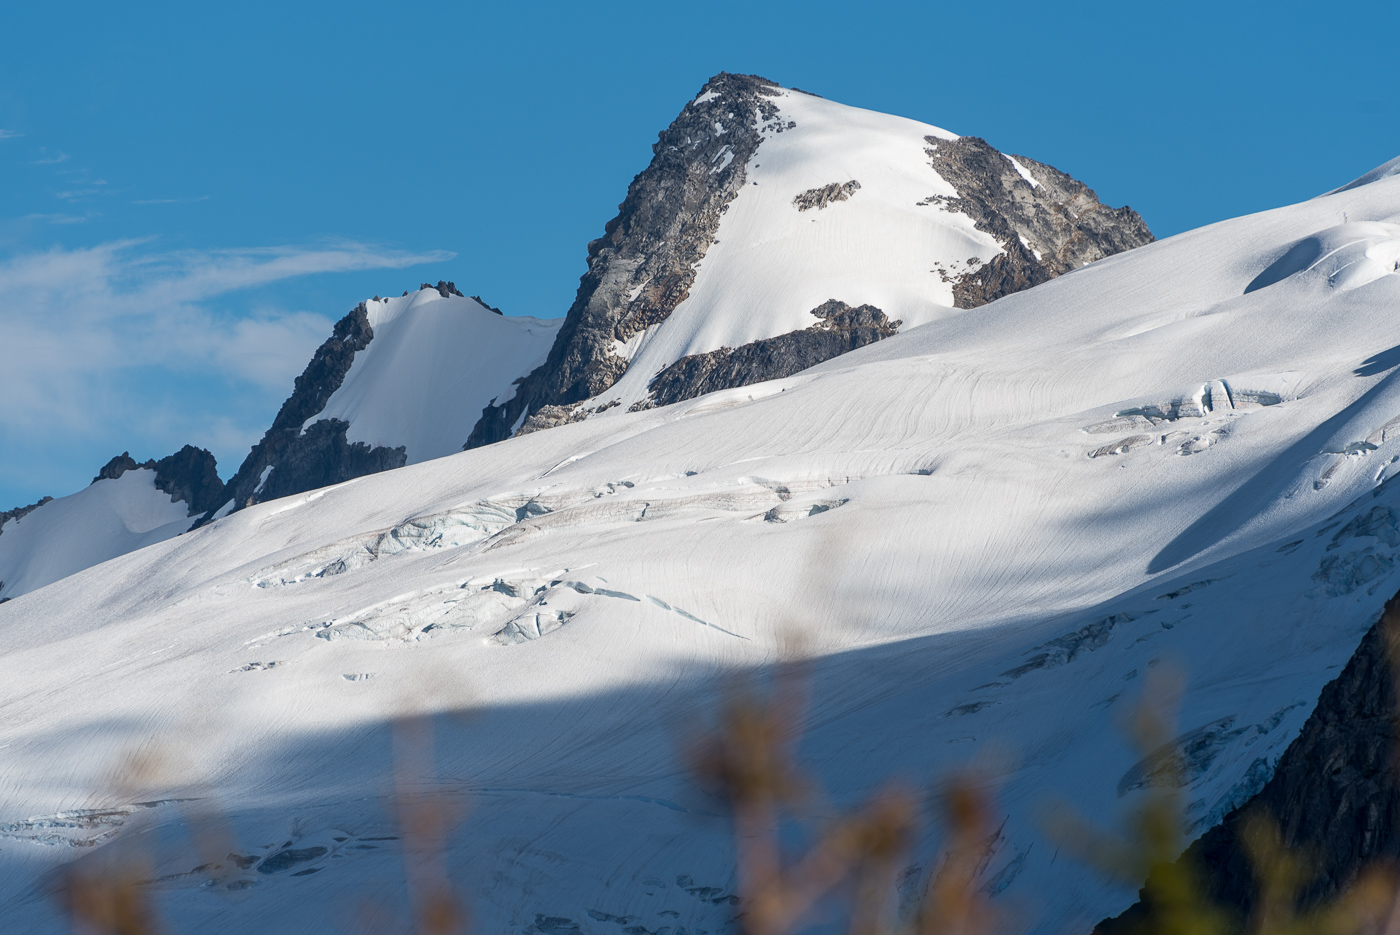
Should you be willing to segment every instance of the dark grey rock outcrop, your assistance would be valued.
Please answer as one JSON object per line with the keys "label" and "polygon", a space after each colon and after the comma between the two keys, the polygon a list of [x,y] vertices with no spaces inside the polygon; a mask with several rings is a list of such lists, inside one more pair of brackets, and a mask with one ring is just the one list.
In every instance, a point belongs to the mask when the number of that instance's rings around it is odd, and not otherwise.
{"label": "dark grey rock outcrop", "polygon": [[[283,404],[269,429],[251,451],[226,487],[222,501],[234,500],[233,509],[347,480],[366,474],[401,466],[407,462],[405,448],[373,448],[362,443],[347,443],[348,423],[338,420],[321,420],[302,430],[303,424],[324,409],[332,394],[340,387],[358,351],[364,349],[373,338],[366,305],[362,303],[334,325],[332,336],[318,348],[309,364],[295,382],[292,394]],[[458,294],[449,282],[436,287],[426,284],[422,288],[437,288],[441,295]],[[200,523],[211,520],[216,508],[207,511]]]}
{"label": "dark grey rock outcrop", "polygon": [[216,459],[210,451],[185,445],[178,452],[161,459],[147,462],[143,467],[150,467],[156,472],[154,483],[157,489],[170,495],[172,502],[186,502],[191,516],[201,515],[216,509],[226,501],[224,484],[218,476]]}
{"label": "dark grey rock outcrop", "polygon": [[835,202],[846,201],[857,191],[861,188],[860,183],[853,179],[843,183],[831,183],[822,187],[801,192],[793,198],[793,203],[799,212],[815,209],[820,210]]}
{"label": "dark grey rock outcrop", "polygon": [[684,357],[660,372],[648,385],[649,397],[631,407],[632,411],[666,405],[712,392],[790,376],[824,361],[895,334],[901,322],[889,320],[881,310],[871,305],[853,307],[833,299],[812,310],[811,314],[822,320],[813,326],[768,339],[759,340],[735,349],[723,348],[712,352]]}
{"label": "dark grey rock outcrop", "polygon": [[91,483],[94,484],[101,480],[114,480],[120,478],[126,471],[139,469],[142,465],[134,460],[125,450],[121,455],[115,456],[100,469],[98,475],[94,477]]}
{"label": "dark grey rock outcrop", "polygon": [[9,520],[19,520],[41,506],[53,500],[51,496],[44,496],[38,501],[29,505],[5,511],[0,511],[0,532],[3,532],[3,527]]}
{"label": "dark grey rock outcrop", "polygon": [[1155,240],[1140,216],[1128,206],[1115,209],[1103,205],[1091,189],[1056,168],[1025,157],[1013,157],[1037,183],[1027,181],[1006,156],[978,137],[961,137],[950,141],[928,136],[926,151],[935,170],[958,192],[955,198],[932,196],[926,202],[971,217],[977,228],[993,236],[1006,252],[980,267],[953,278],[955,307],[971,308],[1038,284],[1094,261]]}
{"label": "dark grey rock outcrop", "polygon": [[566,406],[595,396],[612,386],[627,368],[627,360],[614,353],[615,341],[623,341],[666,318],[688,294],[695,277],[695,266],[712,244],[722,213],[744,185],[746,163],[759,146],[764,122],[776,120],[778,111],[770,98],[780,90],[776,84],[760,77],[722,73],[708,81],[702,92],[659,137],[651,164],[633,180],[617,216],[607,223],[602,237],[589,244],[586,272],[546,362],[523,379],[511,400],[486,407],[464,448],[476,447],[509,437],[523,412],[538,413],[545,407]]}
{"label": "dark grey rock outcrop", "polygon": [[470,297],[480,305],[488,310],[493,312],[504,317],[503,311],[499,308],[490,305],[479,295],[474,295]]}
{"label": "dark grey rock outcrop", "polygon": [[154,486],[171,496],[171,502],[184,502],[188,504],[188,515],[194,516],[215,510],[225,501],[225,485],[218,477],[216,459],[208,450],[185,445],[178,452],[158,460],[152,459],[139,463],[126,452],[114,457],[101,468],[92,483],[104,480],[116,480],[130,470],[147,469],[155,471]]}
{"label": "dark grey rock outcrop", "polygon": [[[1181,859],[1195,865],[1211,898],[1233,912],[1240,929],[1258,899],[1258,886],[1240,836],[1248,815],[1261,812],[1277,822],[1284,846],[1307,855],[1316,876],[1300,891],[1300,905],[1308,908],[1339,894],[1373,861],[1400,861],[1400,776],[1397,772],[1397,695],[1391,643],[1400,630],[1400,593],[1389,601],[1380,620],[1370,629],[1341,673],[1322,690],[1315,710],[1279,760],[1272,777],[1258,794],[1193,843]],[[1142,931],[1157,902],[1157,882],[1149,878],[1138,903],[1120,915],[1098,924],[1096,935],[1128,935]]]}

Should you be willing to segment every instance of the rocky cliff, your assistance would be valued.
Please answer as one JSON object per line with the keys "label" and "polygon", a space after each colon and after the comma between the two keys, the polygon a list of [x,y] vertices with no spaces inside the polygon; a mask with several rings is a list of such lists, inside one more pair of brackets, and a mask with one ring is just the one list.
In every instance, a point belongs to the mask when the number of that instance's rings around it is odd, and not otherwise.
{"label": "rocky cliff", "polygon": [[[1278,824],[1283,845],[1307,858],[1314,875],[1300,891],[1300,904],[1308,908],[1339,894],[1373,863],[1400,861],[1400,777],[1397,773],[1397,700],[1393,642],[1400,629],[1400,596],[1394,596],[1340,674],[1323,688],[1315,710],[1278,762],[1272,777],[1259,793],[1192,844],[1182,859],[1198,869],[1210,898],[1232,912],[1239,930],[1260,897],[1254,871],[1240,835],[1251,814],[1263,814]],[[1096,927],[1096,935],[1128,935],[1149,930],[1148,921],[1160,899],[1158,880],[1150,877],[1134,907]]]}

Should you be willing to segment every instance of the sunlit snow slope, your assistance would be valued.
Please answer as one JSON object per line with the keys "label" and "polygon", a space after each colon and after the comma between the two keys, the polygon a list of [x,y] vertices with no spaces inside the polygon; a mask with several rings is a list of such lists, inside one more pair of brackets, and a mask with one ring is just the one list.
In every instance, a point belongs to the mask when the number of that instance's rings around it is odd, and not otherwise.
{"label": "sunlit snow slope", "polygon": [[459,451],[485,406],[514,393],[513,381],[543,362],[562,320],[501,316],[471,298],[426,289],[366,303],[374,339],[357,354],[349,371],[322,411],[305,421],[307,425],[324,418],[348,421],[347,440],[375,447],[405,447],[409,465]]}
{"label": "sunlit snow slope", "polygon": [[0,598],[13,598],[49,584],[75,572],[183,533],[192,523],[186,502],[173,502],[170,495],[155,488],[156,471],[139,467],[113,479],[100,479],[80,492],[48,502],[19,519],[12,519],[0,526]]}
{"label": "sunlit snow slope", "polygon": [[[668,365],[688,355],[741,345],[815,325],[811,310],[833,298],[853,306],[872,304],[908,328],[952,312],[953,288],[939,276],[936,266],[989,260],[1002,251],[992,236],[976,229],[971,218],[928,203],[929,196],[957,197],[955,190],[930,167],[925,136],[953,139],[953,133],[912,120],[853,107],[784,89],[774,98],[779,114],[762,129],[762,142],[745,171],[746,183],[725,214],[688,295],[665,320],[637,338],[634,347],[619,349],[632,362],[626,374],[602,398],[621,400],[623,410],[645,396],[648,381]],[[822,207],[803,210],[793,201],[806,192],[853,181],[859,185]]]}
{"label": "sunlit snow slope", "polygon": [[468,442],[470,448],[597,415],[609,417],[786,376],[902,331],[1035,285],[1069,270],[1152,241],[1148,228],[1131,208],[1108,208],[1089,188],[1049,165],[1000,153],[977,137],[961,137],[932,125],[835,103],[755,76],[722,73],[713,77],[658,138],[650,165],[634,178],[617,214],[589,246],[588,268],[546,363],[523,381],[519,392],[483,413]]}
{"label": "sunlit snow slope", "polygon": [[[482,933],[732,932],[738,902],[723,804],[690,778],[680,753],[686,733],[713,710],[720,674],[772,661],[796,642],[817,658],[805,756],[839,804],[856,802],[897,774],[924,784],[994,748],[999,835],[981,883],[1031,931],[1083,931],[1136,897],[1073,862],[1043,837],[1035,817],[1052,795],[1099,819],[1139,799],[1144,768],[1116,728],[1150,668],[1167,659],[1190,676],[1180,720],[1193,752],[1186,794],[1198,832],[1255,790],[1400,581],[1400,437],[1400,278],[1394,268],[1400,177],[1390,176],[1290,207],[1221,223],[1108,259],[968,314],[936,320],[793,377],[645,411],[575,424],[251,508],[0,606],[5,671],[0,679],[0,912],[17,931],[65,931],[39,876],[74,858],[154,859],[150,888],[175,932],[291,932],[350,930],[370,907],[401,908],[403,864],[390,797],[390,719],[414,711],[471,712],[438,719],[435,767],[401,759],[438,793],[445,821],[465,815],[449,851],[450,870]],[[212,858],[175,832],[186,797],[228,817]],[[931,832],[905,869],[917,881],[941,853]]]}

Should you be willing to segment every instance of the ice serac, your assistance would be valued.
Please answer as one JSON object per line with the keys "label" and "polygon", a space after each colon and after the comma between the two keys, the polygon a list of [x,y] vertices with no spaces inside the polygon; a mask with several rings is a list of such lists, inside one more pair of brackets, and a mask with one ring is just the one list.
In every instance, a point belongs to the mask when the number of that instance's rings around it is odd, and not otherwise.
{"label": "ice serac", "polygon": [[588,244],[587,270],[547,361],[524,379],[514,397],[486,407],[464,447],[475,447],[507,438],[519,429],[522,413],[535,420],[534,428],[564,415],[550,410],[594,397],[610,388],[627,369],[628,360],[616,352],[617,342],[625,343],[666,319],[687,296],[696,276],[696,267],[713,242],[723,213],[745,184],[747,164],[761,143],[760,126],[778,116],[772,99],[781,89],[774,82],[755,76],[722,73],[711,79],[653,145],[654,156],[649,166],[633,180],[617,216],[607,223],[602,237]]}
{"label": "ice serac", "polygon": [[[337,324],[332,335],[317,351],[265,436],[252,450],[228,486],[225,512],[459,451],[483,407],[514,392],[514,382],[543,360],[560,322],[508,316],[462,294],[452,282],[439,282],[436,286],[426,283],[400,297],[373,299],[358,306]],[[217,503],[205,515],[210,520],[223,506]]]}
{"label": "ice serac", "polygon": [[[1253,815],[1276,822],[1283,846],[1307,856],[1312,877],[1298,892],[1300,908],[1310,908],[1338,896],[1368,868],[1400,860],[1400,777],[1397,773],[1397,698],[1392,642],[1400,632],[1400,593],[1393,597],[1339,675],[1323,689],[1311,716],[1283,754],[1265,787],[1192,844],[1182,859],[1197,868],[1209,898],[1233,913],[1239,931],[1260,899],[1255,869],[1244,842],[1244,828]],[[1127,935],[1148,930],[1145,923],[1159,905],[1160,880],[1150,877],[1136,905],[1095,927],[1096,935]]]}
{"label": "ice serac", "polygon": [[[1086,187],[1046,164],[1004,156],[983,142],[908,119],[848,107],[753,76],[721,74],[713,78],[659,137],[651,164],[633,181],[617,215],[589,249],[587,272],[547,362],[523,381],[518,393],[487,408],[471,433],[467,448],[591,417],[665,405],[712,391],[790,376],[798,359],[808,367],[894,333],[1035,285],[1076,267],[1153,240],[1141,218],[1129,208],[1108,209]],[[859,332],[859,340],[817,312],[831,300],[849,308],[877,308],[889,326]]]}

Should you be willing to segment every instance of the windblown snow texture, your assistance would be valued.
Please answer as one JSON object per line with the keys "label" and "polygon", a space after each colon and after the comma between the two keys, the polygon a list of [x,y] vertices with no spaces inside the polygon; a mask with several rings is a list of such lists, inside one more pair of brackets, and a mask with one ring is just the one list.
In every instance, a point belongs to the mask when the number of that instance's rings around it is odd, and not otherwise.
{"label": "windblown snow texture", "polygon": [[[1284,754],[1400,583],[1400,179],[1382,172],[1364,185],[1147,244],[967,312],[952,312],[953,284],[912,266],[908,232],[938,241],[938,255],[991,259],[1006,252],[989,232],[926,198],[959,194],[930,168],[926,126],[779,90],[762,97],[780,109],[685,298],[665,321],[614,347],[631,365],[584,421],[251,507],[172,539],[191,519],[141,468],[47,504],[0,529],[0,567],[36,571],[0,609],[6,671],[0,682],[0,915],[18,932],[67,932],[59,907],[34,888],[76,858],[129,864],[143,853],[171,930],[206,933],[318,931],[369,890],[402,917],[404,855],[389,778],[394,721],[471,709],[473,718],[436,717],[433,764],[405,777],[466,817],[442,856],[481,930],[516,935],[728,931],[742,911],[726,804],[690,777],[677,739],[718,707],[724,678],[764,668],[796,642],[809,648],[811,712],[800,755],[824,793],[812,821],[867,800],[897,776],[923,785],[997,750],[996,828],[976,885],[1044,931],[1085,931],[1130,905],[1134,895],[1056,850],[1039,821],[1047,796],[1091,816],[1137,806],[1158,762],[1133,750],[1118,729],[1154,668],[1171,659],[1189,673],[1180,712],[1184,799],[1193,834],[1204,833],[1265,787]],[[677,360],[807,330],[828,299],[903,323],[898,333],[785,377],[631,413],[652,378]],[[232,843],[212,860],[181,831],[181,797],[221,802]],[[113,787],[112,773],[157,736],[199,772]],[[1342,774],[1377,758],[1370,686],[1333,692],[1360,729]],[[947,847],[931,827],[898,870],[906,892],[917,892]],[[97,540],[120,557],[72,574],[63,562]],[[825,160],[855,140],[883,154],[845,172]],[[855,179],[861,187],[802,212],[794,196]],[[1303,785],[1297,802],[1326,818],[1335,789]],[[424,289],[418,311],[471,300]],[[831,238],[856,223],[885,239]]]}

